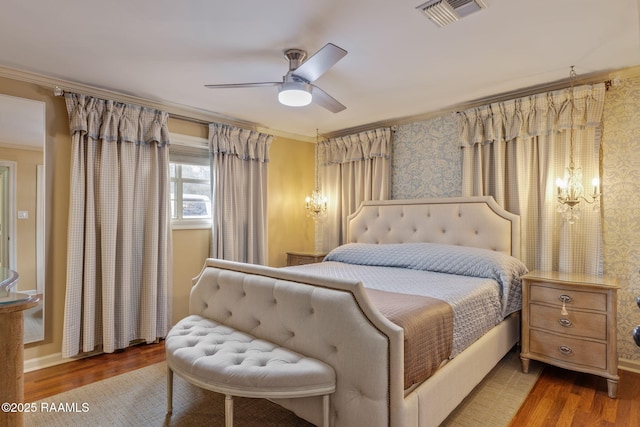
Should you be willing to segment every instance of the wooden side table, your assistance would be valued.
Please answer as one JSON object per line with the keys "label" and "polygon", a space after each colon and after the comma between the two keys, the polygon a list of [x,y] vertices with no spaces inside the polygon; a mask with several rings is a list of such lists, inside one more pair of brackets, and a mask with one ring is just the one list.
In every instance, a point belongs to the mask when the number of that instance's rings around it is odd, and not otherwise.
{"label": "wooden side table", "polygon": [[287,252],[287,266],[293,266],[321,262],[327,254],[325,253],[319,253],[297,252]]}
{"label": "wooden side table", "polygon": [[615,279],[605,277],[555,272],[533,271],[523,277],[522,316],[522,346],[521,359],[523,372],[528,372],[529,360],[533,359],[567,369],[601,376],[607,379],[609,397],[615,398],[619,381],[617,349],[617,293],[618,285]]}
{"label": "wooden side table", "polygon": [[[23,317],[23,311],[33,307],[39,302],[39,296],[10,292],[9,289],[14,285],[18,278],[17,273],[4,269],[0,272],[3,291],[0,297],[0,385],[0,403],[22,404],[24,399],[23,377],[24,373],[24,351],[23,336],[24,332]],[[3,409],[0,413],[0,427],[23,426],[23,411],[10,411],[6,413]]]}

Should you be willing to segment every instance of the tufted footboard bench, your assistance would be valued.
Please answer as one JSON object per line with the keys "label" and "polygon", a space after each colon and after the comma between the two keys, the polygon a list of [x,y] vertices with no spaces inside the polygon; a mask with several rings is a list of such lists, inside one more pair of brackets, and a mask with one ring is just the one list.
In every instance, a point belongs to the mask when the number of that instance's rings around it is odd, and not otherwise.
{"label": "tufted footboard bench", "polygon": [[315,359],[307,357],[280,346],[253,336],[199,315],[190,315],[177,323],[166,337],[166,360],[168,368],[167,384],[168,412],[172,411],[173,372],[198,387],[225,394],[225,425],[229,427],[233,426],[233,396],[256,398],[294,398],[314,396],[323,396],[323,426],[329,427],[329,395],[335,391],[335,371],[328,365]]}

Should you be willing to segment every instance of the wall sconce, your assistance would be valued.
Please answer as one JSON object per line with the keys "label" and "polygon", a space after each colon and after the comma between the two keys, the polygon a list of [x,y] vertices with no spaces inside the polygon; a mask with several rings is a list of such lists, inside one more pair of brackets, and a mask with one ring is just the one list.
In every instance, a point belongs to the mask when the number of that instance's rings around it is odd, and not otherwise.
{"label": "wall sconce", "polygon": [[570,75],[570,130],[570,161],[564,178],[558,178],[556,182],[557,190],[558,212],[562,213],[563,218],[572,224],[580,218],[580,208],[579,204],[582,200],[591,205],[598,200],[600,195],[599,184],[598,178],[594,178],[592,182],[593,192],[588,198],[584,196],[584,188],[582,182],[582,169],[575,166],[574,159],[574,122],[573,118],[574,108],[574,86],[576,78],[576,74],[574,70],[574,66],[571,66]]}
{"label": "wall sconce", "polygon": [[322,194],[317,186],[313,191],[311,195],[306,197],[306,205],[307,215],[311,217],[315,220],[320,220],[324,219],[327,215],[327,208],[328,202],[326,197],[322,195]]}

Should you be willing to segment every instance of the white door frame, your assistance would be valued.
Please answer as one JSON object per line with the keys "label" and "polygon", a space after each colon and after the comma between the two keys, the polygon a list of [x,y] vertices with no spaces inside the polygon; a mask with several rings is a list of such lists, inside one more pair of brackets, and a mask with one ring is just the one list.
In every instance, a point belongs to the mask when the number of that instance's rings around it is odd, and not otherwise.
{"label": "white door frame", "polygon": [[44,294],[45,276],[45,218],[45,166],[40,164],[37,165],[36,190],[36,275],[36,289],[39,294]]}
{"label": "white door frame", "polygon": [[8,193],[6,198],[8,213],[7,217],[9,223],[5,225],[5,234],[9,239],[8,247],[9,255],[9,269],[16,271],[16,190],[17,163],[12,161],[0,160],[0,166],[6,167],[8,171],[7,175],[8,179]]}

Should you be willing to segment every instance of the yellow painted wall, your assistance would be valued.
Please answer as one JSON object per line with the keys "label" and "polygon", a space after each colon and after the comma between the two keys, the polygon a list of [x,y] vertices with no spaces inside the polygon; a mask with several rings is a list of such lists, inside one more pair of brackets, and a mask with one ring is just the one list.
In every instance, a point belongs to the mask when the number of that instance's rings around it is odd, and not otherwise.
{"label": "yellow painted wall", "polygon": [[[49,236],[47,249],[45,303],[45,341],[25,345],[25,360],[50,357],[54,360],[61,350],[66,280],[67,225],[69,196],[70,139],[67,113],[63,97],[54,97],[52,89],[0,76],[0,94],[8,95],[43,101],[46,105],[46,137],[45,150],[48,182],[47,207],[50,211],[47,226]],[[313,144],[284,138],[275,138],[272,144],[269,168],[269,266],[283,266],[286,261],[286,251],[313,248],[313,230],[303,211],[304,196],[313,189]],[[188,310],[188,296],[191,285],[191,279],[199,273],[209,253],[210,230],[173,230],[173,305],[172,310],[174,321],[185,315]],[[169,119],[169,128],[171,132],[206,138],[208,133],[207,126],[182,120]]]}
{"label": "yellow painted wall", "polygon": [[174,322],[184,317],[188,314],[188,310],[189,296],[193,278],[198,275],[204,265],[204,261],[209,255],[211,230],[193,229],[195,230],[174,230],[172,234],[173,242],[173,284],[172,307],[172,317]]}
{"label": "yellow painted wall", "polygon": [[268,188],[269,195],[268,202],[268,221],[269,265],[277,267],[286,266],[286,252],[297,251],[307,251],[312,252],[314,247],[314,225],[312,220],[306,216],[305,207],[305,197],[311,193],[314,187],[314,172],[315,144],[292,140],[280,137],[276,137],[272,143],[270,153]]}

